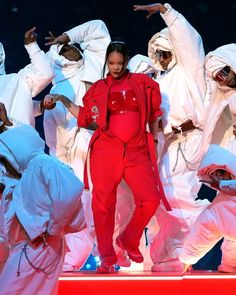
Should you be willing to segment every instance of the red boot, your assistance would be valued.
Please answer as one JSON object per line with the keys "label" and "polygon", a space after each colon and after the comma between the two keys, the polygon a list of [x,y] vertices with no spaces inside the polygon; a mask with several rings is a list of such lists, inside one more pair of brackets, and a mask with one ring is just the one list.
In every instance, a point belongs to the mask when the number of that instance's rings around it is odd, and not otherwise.
{"label": "red boot", "polygon": [[138,247],[136,248],[132,248],[125,244],[121,236],[118,236],[116,240],[116,244],[122,249],[126,250],[130,259],[135,262],[138,263],[142,263],[144,259],[143,256]]}
{"label": "red boot", "polygon": [[98,266],[96,270],[98,274],[112,274],[117,272],[117,271],[113,265],[109,266],[107,266],[100,264],[102,265]]}
{"label": "red boot", "polygon": [[131,261],[128,256],[127,251],[120,248],[116,254],[117,256],[117,260],[116,265],[120,266],[121,267],[130,267],[131,265]]}

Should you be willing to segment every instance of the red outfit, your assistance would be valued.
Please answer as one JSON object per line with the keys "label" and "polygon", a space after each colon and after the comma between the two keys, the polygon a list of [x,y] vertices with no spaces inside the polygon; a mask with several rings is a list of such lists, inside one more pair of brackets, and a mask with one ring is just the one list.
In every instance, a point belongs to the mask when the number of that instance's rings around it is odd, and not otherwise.
{"label": "red outfit", "polygon": [[[91,177],[93,185],[93,196],[92,205],[99,252],[101,260],[103,265],[111,265],[116,263],[117,258],[113,246],[114,219],[116,200],[116,193],[117,187],[123,178],[131,189],[134,197],[134,201],[136,205],[134,213],[128,225],[122,234],[122,238],[125,244],[135,248],[139,246],[139,241],[143,233],[145,227],[155,212],[159,204],[160,198],[164,197],[162,187],[158,175],[155,175],[156,167],[153,166],[153,153],[150,155],[150,135],[146,130],[146,126],[148,122],[153,122],[161,113],[160,108],[161,98],[158,84],[144,74],[132,74],[127,72],[119,81],[108,74],[107,78],[100,80],[92,85],[85,95],[83,100],[84,106],[80,108],[78,120],[78,125],[82,127],[86,127],[93,122],[97,123],[98,127],[93,136],[91,143],[90,161]],[[122,116],[123,112],[126,115],[125,120],[130,117],[135,125],[139,128],[137,131],[127,126],[128,132],[118,131],[117,124],[117,120],[112,121],[114,116]],[[120,95],[121,91],[129,93],[127,97]],[[112,107],[112,101],[116,103],[116,107]],[[138,113],[138,120],[135,118]]]}

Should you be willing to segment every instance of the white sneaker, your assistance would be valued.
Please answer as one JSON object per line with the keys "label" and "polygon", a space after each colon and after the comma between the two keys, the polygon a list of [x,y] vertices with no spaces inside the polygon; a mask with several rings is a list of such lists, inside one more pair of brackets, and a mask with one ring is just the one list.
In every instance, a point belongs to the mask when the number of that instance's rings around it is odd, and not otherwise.
{"label": "white sneaker", "polygon": [[222,264],[218,266],[218,272],[231,273],[236,273],[236,267],[231,266],[223,264]]}
{"label": "white sneaker", "polygon": [[173,261],[168,261],[160,263],[156,263],[152,265],[151,270],[153,272],[179,272],[184,273],[185,269],[184,264],[182,263],[178,260],[171,260]]}
{"label": "white sneaker", "polygon": [[121,249],[116,253],[117,257],[117,261],[116,264],[117,265],[121,267],[129,267],[131,266],[131,262],[129,258],[126,250]]}
{"label": "white sneaker", "polygon": [[63,272],[71,272],[78,271],[78,269],[74,266],[70,265],[66,263],[63,265]]}

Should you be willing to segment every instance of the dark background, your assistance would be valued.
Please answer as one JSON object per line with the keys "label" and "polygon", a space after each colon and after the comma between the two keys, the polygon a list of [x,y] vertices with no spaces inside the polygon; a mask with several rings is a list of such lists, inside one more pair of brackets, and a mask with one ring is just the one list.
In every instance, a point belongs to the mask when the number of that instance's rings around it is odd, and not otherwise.
{"label": "dark background", "polygon": [[[86,21],[93,19],[102,19],[106,24],[110,32],[112,38],[121,37],[126,41],[129,46],[131,57],[138,53],[146,55],[147,49],[147,43],[153,34],[165,27],[164,22],[158,13],[154,15],[149,19],[145,19],[146,12],[140,11],[134,12],[132,8],[133,4],[147,4],[154,3],[154,1],[140,0],[135,1],[123,0],[96,0],[46,0],[0,0],[0,17],[1,21],[0,40],[4,44],[6,55],[6,67],[7,73],[15,72],[28,63],[28,57],[23,46],[23,40],[24,32],[31,27],[36,26],[38,35],[38,43],[45,52],[48,48],[44,46],[44,37],[48,35],[49,30],[58,35],[67,30]],[[228,0],[222,1],[181,0],[171,1],[168,2],[177,10],[182,13],[199,32],[203,39],[206,53],[221,45],[228,43],[236,42],[235,20],[236,16],[236,0],[232,1]]]}
{"label": "dark background", "polygon": [[[104,0],[97,1],[93,0],[46,0],[0,0],[0,17],[1,21],[0,40],[4,45],[6,56],[6,72],[9,73],[17,72],[29,62],[28,56],[23,45],[24,32],[34,26],[37,26],[38,42],[42,50],[47,51],[48,49],[44,44],[44,37],[48,35],[49,30],[53,32],[56,36],[71,28],[89,20],[96,19],[102,19],[106,24],[110,32],[112,39],[121,38],[125,40],[129,47],[131,57],[137,53],[147,55],[147,45],[152,35],[166,27],[158,12],[149,19],[145,19],[146,13],[142,11],[134,12],[132,6],[135,4],[147,4],[154,3],[154,1]],[[236,19],[236,0],[214,1],[207,0],[203,1],[199,0],[178,0],[169,2],[172,6],[186,17],[189,22],[195,27],[202,36],[206,53],[224,44],[236,42],[235,17]],[[220,243],[194,267],[197,269],[211,269],[215,270],[220,262],[221,253],[219,249]],[[43,137],[42,124],[42,116],[36,119],[36,127]],[[205,197],[207,193],[211,198],[212,192],[203,187],[199,195]],[[36,99],[41,99],[48,89],[47,87]]]}
{"label": "dark background", "polygon": [[[0,0],[0,17],[1,21],[0,40],[4,45],[6,56],[5,64],[7,73],[17,72],[29,62],[29,58],[23,45],[24,32],[36,25],[37,29],[38,42],[42,50],[47,51],[48,47],[44,45],[45,41],[44,38],[50,30],[57,36],[61,34],[65,31],[84,22],[94,19],[102,19],[106,24],[110,32],[112,39],[119,38],[125,40],[129,47],[130,51],[130,57],[139,54],[147,55],[147,48],[148,42],[153,35],[165,27],[165,24],[158,12],[149,19],[145,19],[146,11],[133,11],[133,4],[146,4],[155,3],[154,1],[140,0],[135,1],[123,0],[37,0]],[[203,1],[199,0],[170,0],[169,3],[177,10],[185,16],[188,20],[198,31],[202,36],[206,53],[224,44],[236,42],[235,17],[236,19],[236,0],[227,0],[223,1],[215,0],[207,0]],[[43,137],[43,132],[41,126],[41,117],[36,119],[36,126]],[[49,87],[35,98],[40,100],[48,91]]]}

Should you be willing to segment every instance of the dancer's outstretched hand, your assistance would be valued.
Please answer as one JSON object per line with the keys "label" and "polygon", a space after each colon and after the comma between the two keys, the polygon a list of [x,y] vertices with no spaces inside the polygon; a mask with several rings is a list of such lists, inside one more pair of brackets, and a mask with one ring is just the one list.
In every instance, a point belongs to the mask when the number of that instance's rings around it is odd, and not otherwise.
{"label": "dancer's outstretched hand", "polygon": [[152,15],[159,11],[159,12],[164,13],[167,11],[166,7],[160,3],[153,3],[155,4],[143,5],[133,5],[134,12],[135,11],[141,11],[139,10],[147,11],[148,13],[146,17],[146,19],[150,18]]}

